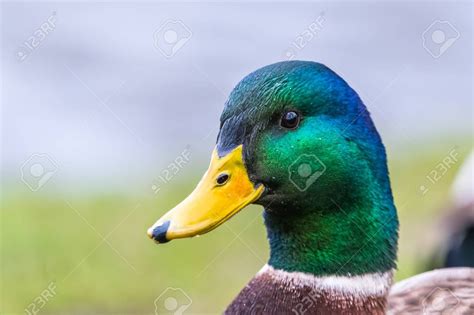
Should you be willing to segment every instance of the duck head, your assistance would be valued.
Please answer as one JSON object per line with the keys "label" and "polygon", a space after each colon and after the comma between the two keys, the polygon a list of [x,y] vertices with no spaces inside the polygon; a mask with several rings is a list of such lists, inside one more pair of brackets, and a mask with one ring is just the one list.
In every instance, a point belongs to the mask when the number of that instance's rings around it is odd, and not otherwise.
{"label": "duck head", "polygon": [[220,120],[220,130],[209,168],[193,192],[183,201],[157,221],[148,231],[148,235],[158,243],[164,243],[172,239],[190,237],[209,232],[251,203],[264,205],[264,217],[270,244],[270,266],[280,269],[318,274],[354,274],[389,270],[395,266],[398,224],[389,181],[384,147],[367,110],[357,93],[338,75],[324,65],[315,62],[289,61],[266,66],[245,77],[230,94]]}

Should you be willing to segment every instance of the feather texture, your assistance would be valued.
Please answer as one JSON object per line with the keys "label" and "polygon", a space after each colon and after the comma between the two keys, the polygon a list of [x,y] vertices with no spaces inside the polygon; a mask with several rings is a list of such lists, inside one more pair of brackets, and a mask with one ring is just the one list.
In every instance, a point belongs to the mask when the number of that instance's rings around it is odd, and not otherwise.
{"label": "feather texture", "polygon": [[394,315],[403,314],[460,314],[470,315],[474,314],[474,269],[470,268],[449,268],[445,269],[440,269],[420,274],[400,282],[392,287],[388,300],[388,314]]}

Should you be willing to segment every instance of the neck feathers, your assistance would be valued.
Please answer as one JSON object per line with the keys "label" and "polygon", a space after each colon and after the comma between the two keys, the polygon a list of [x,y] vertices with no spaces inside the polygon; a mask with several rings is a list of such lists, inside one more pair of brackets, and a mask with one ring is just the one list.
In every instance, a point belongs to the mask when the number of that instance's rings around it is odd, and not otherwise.
{"label": "neck feathers", "polygon": [[267,274],[279,282],[289,286],[300,287],[309,286],[315,291],[324,292],[341,296],[347,296],[359,298],[378,296],[383,297],[387,295],[392,284],[393,272],[392,270],[384,272],[350,276],[315,276],[307,273],[299,272],[288,272],[283,270],[275,269],[271,266],[267,264],[257,273],[257,277],[261,275]]}
{"label": "neck feathers", "polygon": [[386,298],[392,283],[392,271],[351,276],[315,276],[310,274],[298,272],[291,272],[275,269],[269,265],[265,265],[252,281],[247,285],[227,309],[226,314],[248,313],[255,314],[354,314],[384,314],[386,305]]}

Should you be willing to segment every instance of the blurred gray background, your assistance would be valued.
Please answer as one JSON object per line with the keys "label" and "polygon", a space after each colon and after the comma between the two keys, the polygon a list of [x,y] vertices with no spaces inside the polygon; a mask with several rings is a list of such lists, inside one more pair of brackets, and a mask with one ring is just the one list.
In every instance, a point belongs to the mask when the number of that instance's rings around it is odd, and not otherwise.
{"label": "blurred gray background", "polygon": [[[218,119],[227,95],[242,77],[261,66],[287,59],[288,48],[296,59],[319,61],[332,68],[356,89],[369,108],[386,143],[405,146],[440,137],[472,133],[472,72],[472,6],[468,3],[378,3],[368,1],[355,3],[268,3],[250,4],[201,2],[197,3],[34,3],[2,3],[2,173],[18,178],[19,167],[33,153],[46,153],[57,162],[62,175],[55,179],[63,189],[73,182],[77,184],[84,180],[91,186],[91,180],[118,186],[121,181],[139,179],[145,185],[189,144],[193,162],[207,158],[213,146],[218,129]],[[434,58],[423,46],[422,35],[435,20],[448,21],[460,36],[439,58]],[[174,56],[167,59],[157,47],[155,33],[170,19],[183,23],[192,34]],[[52,15],[55,28],[30,52],[24,44]],[[316,21],[320,21],[321,27],[301,50],[291,44]],[[29,55],[21,61],[22,50]]]}

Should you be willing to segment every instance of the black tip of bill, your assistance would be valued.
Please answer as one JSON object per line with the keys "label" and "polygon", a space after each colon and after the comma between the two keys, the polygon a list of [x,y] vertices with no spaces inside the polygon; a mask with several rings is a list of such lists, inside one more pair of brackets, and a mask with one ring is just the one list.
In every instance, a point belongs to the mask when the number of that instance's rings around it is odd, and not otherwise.
{"label": "black tip of bill", "polygon": [[161,225],[153,228],[154,229],[150,228],[147,233],[149,237],[159,243],[166,243],[170,241],[166,238],[166,234],[170,224],[170,221],[168,220]]}

